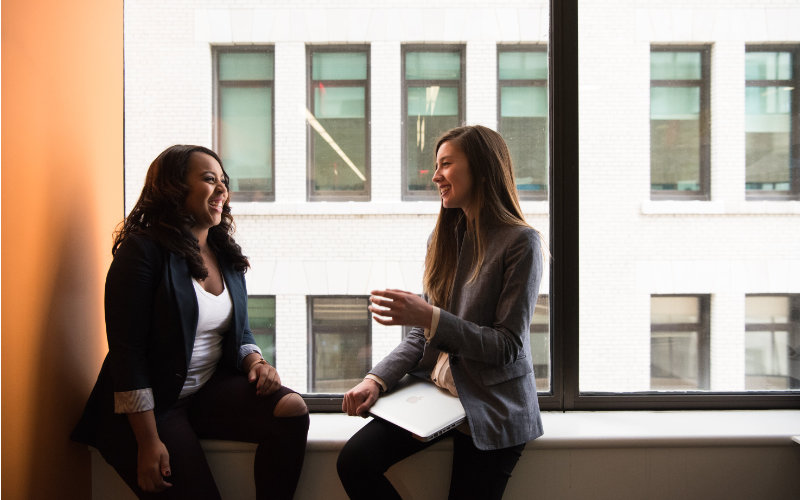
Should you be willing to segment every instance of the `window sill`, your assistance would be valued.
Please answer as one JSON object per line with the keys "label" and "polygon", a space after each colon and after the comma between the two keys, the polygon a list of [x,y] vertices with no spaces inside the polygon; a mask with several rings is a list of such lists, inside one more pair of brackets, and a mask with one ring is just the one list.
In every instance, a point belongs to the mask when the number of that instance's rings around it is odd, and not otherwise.
{"label": "window sill", "polygon": [[658,201],[649,200],[642,203],[640,212],[644,215],[800,215],[800,201],[795,200],[777,201],[748,201],[734,202],[689,200],[685,201],[673,200]]}
{"label": "window sill", "polygon": [[[532,448],[543,449],[649,448],[756,446],[791,446],[795,442],[800,444],[800,410],[754,410],[750,411],[684,411],[554,412],[542,412],[545,435],[527,445]],[[312,414],[308,438],[308,449],[318,451],[338,451],[349,438],[370,420],[338,414],[319,413]],[[209,451],[252,452],[255,448],[254,444],[226,441],[204,440],[204,448]],[[442,446],[451,446],[447,441]]]}
{"label": "window sill", "polygon": [[[254,202],[232,201],[231,205],[234,216],[247,215],[399,215],[435,215],[439,213],[440,201],[369,202],[347,201],[271,202]],[[548,201],[521,201],[521,207],[525,214],[536,215],[546,215],[549,211]]]}

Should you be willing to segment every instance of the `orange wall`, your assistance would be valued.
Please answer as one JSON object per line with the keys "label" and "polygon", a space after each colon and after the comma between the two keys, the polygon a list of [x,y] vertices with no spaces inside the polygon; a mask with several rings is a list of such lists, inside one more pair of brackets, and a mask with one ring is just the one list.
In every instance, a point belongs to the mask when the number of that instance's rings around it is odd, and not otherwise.
{"label": "orange wall", "polygon": [[102,305],[104,275],[110,262],[111,231],[123,216],[123,79],[122,0],[2,0],[2,478],[3,499],[90,498],[89,457],[85,447],[69,441],[68,434],[77,419],[106,349]]}

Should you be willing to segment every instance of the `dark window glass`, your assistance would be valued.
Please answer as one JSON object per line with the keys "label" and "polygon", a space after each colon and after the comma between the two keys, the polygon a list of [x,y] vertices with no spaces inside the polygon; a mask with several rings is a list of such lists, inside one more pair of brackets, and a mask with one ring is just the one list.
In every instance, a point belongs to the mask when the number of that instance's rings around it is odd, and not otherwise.
{"label": "dark window glass", "polygon": [[404,100],[404,186],[403,199],[437,199],[436,189],[432,181],[435,160],[434,151],[436,141],[442,133],[461,124],[463,120],[463,50],[459,48],[420,49],[406,46],[403,50]]}
{"label": "dark window glass", "polygon": [[250,327],[256,341],[256,344],[261,348],[263,357],[271,364],[275,365],[276,361],[275,354],[275,340],[276,308],[274,296],[248,296],[248,315]]}
{"label": "dark window glass", "polygon": [[651,193],[653,198],[707,198],[710,157],[708,111],[708,51],[704,49],[669,50],[654,48],[651,53],[650,128]]}
{"label": "dark window glass", "polygon": [[785,51],[748,47],[745,59],[745,70],[746,86],[745,93],[746,187],[748,198],[795,197],[800,192],[798,178],[798,152],[800,148],[798,115],[800,107],[795,101],[796,89],[800,81],[795,73],[797,51]]}
{"label": "dark window glass", "polygon": [[274,54],[269,49],[241,49],[217,48],[216,52],[216,148],[230,177],[231,198],[235,200],[254,201],[274,201],[273,133],[273,88]]}
{"label": "dark window glass", "polygon": [[368,296],[344,296],[340,297],[308,297],[311,360],[309,382],[310,393],[344,393],[358,383],[371,367],[371,316],[368,310]]}
{"label": "dark window glass", "polygon": [[498,128],[508,145],[514,166],[516,183],[521,199],[546,199],[548,183],[548,127],[547,58],[546,47],[515,46],[508,47],[500,46],[498,50]]}
{"label": "dark window glass", "polygon": [[746,297],[746,334],[745,338],[746,382],[746,389],[760,391],[800,389],[800,295],[751,295]]}
{"label": "dark window glass", "polygon": [[660,391],[709,390],[709,348],[710,328],[708,311],[709,303],[709,296],[651,296],[651,390]]}
{"label": "dark window glass", "polygon": [[310,200],[340,199],[353,200],[369,200],[369,192],[368,61],[368,52],[366,48],[322,48],[310,47],[308,53],[310,69],[309,108],[307,119],[309,126],[309,188],[308,195]]}
{"label": "dark window glass", "polygon": [[551,392],[551,349],[550,326],[550,316],[549,297],[546,295],[539,295],[534,313],[530,330],[531,334],[531,350],[537,387],[538,392]]}

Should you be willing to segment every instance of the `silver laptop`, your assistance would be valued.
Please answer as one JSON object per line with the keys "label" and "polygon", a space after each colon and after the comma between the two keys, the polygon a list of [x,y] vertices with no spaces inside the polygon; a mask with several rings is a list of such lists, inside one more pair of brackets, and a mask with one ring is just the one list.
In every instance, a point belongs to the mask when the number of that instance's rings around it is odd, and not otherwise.
{"label": "silver laptop", "polygon": [[465,420],[465,412],[459,399],[443,389],[438,388],[430,380],[426,380],[407,374],[392,390],[380,396],[370,410],[371,415],[390,422],[409,431],[416,438],[423,441],[428,441],[443,434],[461,423]]}

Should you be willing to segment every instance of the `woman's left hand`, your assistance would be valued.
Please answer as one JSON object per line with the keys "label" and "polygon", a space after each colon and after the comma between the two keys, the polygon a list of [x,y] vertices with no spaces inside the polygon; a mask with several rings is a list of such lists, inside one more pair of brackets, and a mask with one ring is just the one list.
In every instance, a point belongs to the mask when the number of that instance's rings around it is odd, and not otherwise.
{"label": "woman's left hand", "polygon": [[414,326],[426,328],[430,328],[433,314],[433,307],[417,295],[410,292],[394,289],[374,290],[369,300],[373,303],[367,308],[374,314],[373,318],[379,323],[385,325],[393,325]]}
{"label": "woman's left hand", "polygon": [[271,394],[278,390],[281,386],[281,380],[276,369],[271,365],[267,363],[254,363],[248,373],[248,381],[256,384],[256,394],[259,396],[266,396]]}

